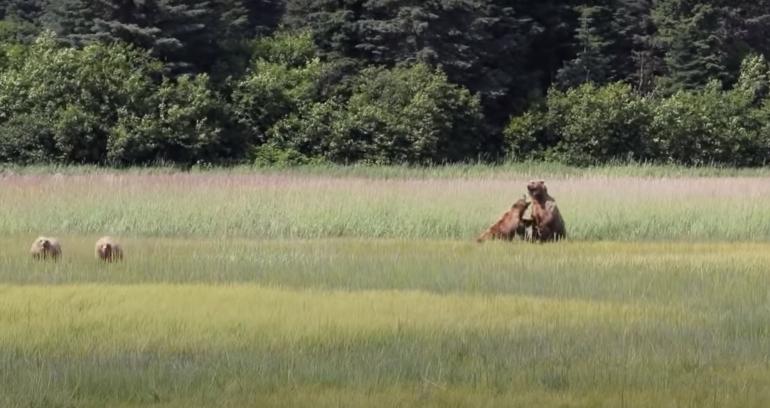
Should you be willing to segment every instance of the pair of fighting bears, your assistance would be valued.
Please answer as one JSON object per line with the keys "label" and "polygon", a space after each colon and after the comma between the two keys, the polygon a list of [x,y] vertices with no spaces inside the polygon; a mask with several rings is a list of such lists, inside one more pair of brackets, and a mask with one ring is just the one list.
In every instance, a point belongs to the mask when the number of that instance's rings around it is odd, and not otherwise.
{"label": "pair of fighting bears", "polygon": [[[530,198],[528,202],[525,197],[515,202],[509,211],[505,212],[497,222],[492,225],[478,237],[477,241],[482,242],[488,239],[498,239],[511,240],[518,235],[526,240],[543,242],[560,240],[566,238],[566,229],[565,224],[554,199],[548,193],[544,180],[529,181],[527,188]],[[531,218],[525,218],[524,214],[529,207],[531,207]]]}

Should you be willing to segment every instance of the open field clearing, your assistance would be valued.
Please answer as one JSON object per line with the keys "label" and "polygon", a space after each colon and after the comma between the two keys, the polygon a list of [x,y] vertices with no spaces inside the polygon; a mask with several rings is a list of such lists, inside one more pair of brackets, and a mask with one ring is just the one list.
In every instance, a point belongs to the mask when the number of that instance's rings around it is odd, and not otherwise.
{"label": "open field clearing", "polygon": [[[0,182],[0,407],[160,406],[302,406],[701,407],[766,407],[770,400],[770,181],[759,177],[660,178],[611,175],[565,176],[545,179],[568,223],[571,241],[548,245],[492,242],[478,245],[472,239],[521,194],[528,176],[499,174],[392,177],[289,171],[282,173],[161,173],[141,172],[5,175]],[[37,234],[56,235],[62,240],[63,258],[60,262],[33,262],[27,251]],[[106,232],[118,237],[126,250],[126,262],[107,265],[95,261],[93,243]]]}

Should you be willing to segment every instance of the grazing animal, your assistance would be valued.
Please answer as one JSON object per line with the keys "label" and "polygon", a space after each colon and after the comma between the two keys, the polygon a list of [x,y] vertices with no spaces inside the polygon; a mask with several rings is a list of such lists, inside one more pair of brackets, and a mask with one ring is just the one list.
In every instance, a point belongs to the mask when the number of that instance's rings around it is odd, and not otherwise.
{"label": "grazing animal", "polygon": [[517,201],[512,205],[511,209],[502,214],[499,220],[493,224],[477,238],[477,242],[482,242],[489,239],[496,239],[511,240],[518,235],[524,238],[526,226],[522,216],[530,204],[523,198]]}
{"label": "grazing animal", "polygon": [[121,246],[113,238],[106,236],[101,238],[96,242],[95,253],[97,259],[107,262],[113,262],[123,260],[123,251]]}
{"label": "grazing animal", "polygon": [[531,200],[531,210],[533,226],[533,230],[532,239],[542,242],[565,239],[567,235],[564,221],[560,214],[559,210],[553,197],[548,194],[547,189],[543,180],[533,180],[528,183],[527,187]]}
{"label": "grazing animal", "polygon": [[33,258],[45,260],[46,259],[58,260],[62,254],[61,245],[56,238],[43,237],[41,236],[34,241],[31,247],[30,252]]}

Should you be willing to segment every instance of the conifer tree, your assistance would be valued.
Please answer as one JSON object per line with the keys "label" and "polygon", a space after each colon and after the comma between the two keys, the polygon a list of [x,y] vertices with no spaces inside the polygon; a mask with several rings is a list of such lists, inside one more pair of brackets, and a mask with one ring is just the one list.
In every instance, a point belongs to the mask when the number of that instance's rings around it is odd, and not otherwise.
{"label": "conifer tree", "polygon": [[654,39],[656,28],[653,22],[651,12],[654,0],[618,0],[614,13],[612,30],[616,35],[616,40],[611,47],[613,62],[614,79],[626,81],[639,91],[645,93],[652,91],[655,82],[655,78],[661,74],[663,67],[663,56],[660,48],[656,46]]}
{"label": "conifer tree", "polygon": [[663,92],[672,92],[681,89],[697,89],[714,79],[723,81],[729,78],[725,48],[728,38],[723,25],[723,10],[707,4],[689,0],[660,0],[652,12],[658,29],[657,39],[663,47],[665,54],[666,73],[660,84]]}
{"label": "conifer tree", "polygon": [[565,65],[557,74],[556,80],[559,87],[567,89],[587,82],[602,84],[608,81],[612,76],[611,57],[606,53],[612,43],[607,34],[603,29],[610,21],[608,8],[599,6],[582,6],[578,8],[579,18],[579,23],[575,34],[576,46],[578,50],[575,58],[569,61]]}
{"label": "conifer tree", "polygon": [[109,42],[120,40],[148,50],[165,63],[169,73],[214,72],[223,76],[234,70],[243,69],[249,57],[248,41],[258,34],[269,33],[276,25],[283,8],[280,0],[50,0],[48,24],[67,42],[73,45],[81,45],[96,41]]}

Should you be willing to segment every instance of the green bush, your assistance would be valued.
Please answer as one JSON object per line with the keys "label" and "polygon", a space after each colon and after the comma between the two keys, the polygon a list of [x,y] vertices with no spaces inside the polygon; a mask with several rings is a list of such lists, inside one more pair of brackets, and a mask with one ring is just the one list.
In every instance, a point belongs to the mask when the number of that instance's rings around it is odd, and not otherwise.
{"label": "green bush", "polygon": [[634,92],[630,86],[618,82],[601,87],[588,83],[565,91],[553,89],[548,94],[545,111],[532,111],[511,120],[505,131],[509,154],[516,159],[526,159],[547,156],[572,164],[589,164],[632,159],[649,159],[651,155],[650,147],[646,137],[651,119],[650,101]]}
{"label": "green bush", "polygon": [[334,162],[358,161],[364,158],[364,145],[351,137],[345,105],[334,100],[304,105],[301,111],[290,115],[278,122],[270,131],[270,139],[272,144],[286,150],[300,152],[304,155],[311,157],[322,157]]}
{"label": "green bush", "polygon": [[190,164],[196,162],[209,162],[217,159],[216,152],[219,147],[221,129],[210,120],[215,116],[219,101],[208,85],[208,76],[200,75],[193,77],[184,75],[173,81],[165,79],[158,89],[142,105],[141,109],[133,111],[123,109],[119,111],[117,123],[110,133],[108,145],[108,158],[111,162],[125,164],[167,162]]}
{"label": "green bush", "polygon": [[554,146],[557,140],[554,140],[553,133],[549,131],[548,124],[548,114],[539,110],[532,110],[512,118],[507,126],[504,130],[504,136],[507,154],[509,159],[516,161],[522,161],[534,159],[542,159],[545,151]]}
{"label": "green bush", "polygon": [[578,165],[606,163],[616,161],[651,161],[692,165],[723,164],[738,166],[753,166],[766,164],[770,155],[770,105],[767,100],[769,65],[760,57],[751,57],[744,61],[741,75],[733,90],[723,90],[721,84],[715,81],[700,90],[680,91],[665,97],[644,96],[637,93],[628,85],[619,83],[598,87],[592,84],[586,84],[565,91],[553,90],[549,92],[544,108],[530,111],[511,119],[504,133],[509,156],[516,160],[544,158]]}
{"label": "green bush", "polygon": [[37,116],[25,114],[14,115],[10,120],[0,123],[0,163],[31,164],[39,164],[53,161],[52,158],[57,156],[57,151],[51,124]]}
{"label": "green bush", "polygon": [[326,66],[314,54],[314,46],[310,37],[306,34],[294,34],[280,34],[257,42],[256,56],[246,76],[235,83],[232,93],[233,108],[232,112],[236,120],[249,134],[248,141],[254,146],[267,141],[266,133],[276,122],[298,110],[301,105],[315,101],[316,85]]}
{"label": "green bush", "polygon": [[275,143],[313,156],[320,155],[331,161],[340,162],[407,163],[430,163],[458,161],[473,157],[479,149],[482,117],[479,100],[464,88],[449,83],[445,75],[422,64],[387,69],[378,67],[364,69],[353,81],[351,95],[346,101],[339,98],[303,105],[298,113],[289,116],[276,124],[269,134]]}
{"label": "green bush", "polygon": [[[92,163],[126,165],[162,162],[188,164],[246,160],[258,165],[299,165],[320,160],[339,163],[424,164],[476,160],[479,154],[491,150],[481,143],[489,141],[478,97],[459,85],[451,83],[442,71],[424,64],[361,68],[360,64],[344,60],[322,61],[308,33],[281,33],[256,41],[249,71],[242,77],[223,82],[228,98],[221,98],[206,74],[166,78],[162,63],[145,52],[124,44],[95,43],[81,48],[65,47],[48,31],[29,44],[17,42],[0,44],[0,162]],[[623,161],[650,161],[685,164],[765,165],[770,155],[770,66],[762,56],[746,57],[734,88],[726,90],[716,81],[701,89],[680,91],[670,95],[641,95],[624,82],[599,86],[589,83],[566,90],[551,90],[540,106],[511,119],[503,133],[508,157],[515,160],[546,159],[581,165]]]}
{"label": "green bush", "polygon": [[[144,52],[123,44],[92,44],[81,49],[61,47],[51,33],[44,33],[30,46],[6,47],[0,81],[0,126],[7,131],[0,134],[0,143],[8,153],[13,151],[17,158],[7,153],[3,159],[10,161],[44,161],[68,163],[147,163],[163,160],[188,163],[200,160],[214,160],[220,131],[213,122],[215,108],[219,105],[216,95],[210,90],[207,76],[181,77],[174,81],[162,78],[162,64]],[[23,135],[24,130],[47,136]]]}
{"label": "green bush", "polygon": [[272,36],[257,39],[254,44],[254,55],[256,60],[285,66],[295,68],[300,68],[317,57],[317,52],[311,33],[306,31],[293,32],[288,31],[286,32],[277,32]]}
{"label": "green bush", "polygon": [[646,138],[651,117],[650,105],[647,99],[635,93],[629,85],[621,83],[614,83],[601,87],[589,83],[563,92],[554,90],[548,97],[549,120],[553,131],[562,136],[554,150],[557,156],[563,158],[567,162],[578,164],[589,164],[631,159],[636,160],[650,158],[650,153]]}
{"label": "green bush", "polygon": [[761,165],[766,161],[768,150],[767,138],[762,136],[760,120],[762,111],[755,111],[752,107],[752,99],[749,94],[736,90],[722,92],[720,83],[712,82],[705,89],[698,91],[680,91],[667,98],[663,99],[655,106],[651,132],[651,137],[660,155],[659,159],[684,164],[708,164],[717,163],[733,165]]}
{"label": "green bush", "polygon": [[144,54],[124,45],[116,44],[107,46],[96,44],[80,49],[59,47],[51,33],[46,33],[28,47],[16,47],[13,53],[8,53],[6,65],[0,76],[0,123],[20,117],[30,126],[44,129],[53,136],[54,149],[46,149],[50,154],[45,160],[72,163],[89,163],[102,162],[106,156],[107,136],[117,117],[118,108],[131,108],[132,103],[146,99],[152,92],[152,76],[160,72],[161,66]]}
{"label": "green bush", "polygon": [[269,143],[253,148],[251,152],[252,162],[256,167],[287,167],[314,164],[322,164],[323,160],[316,158],[311,158],[293,149],[281,148]]}

